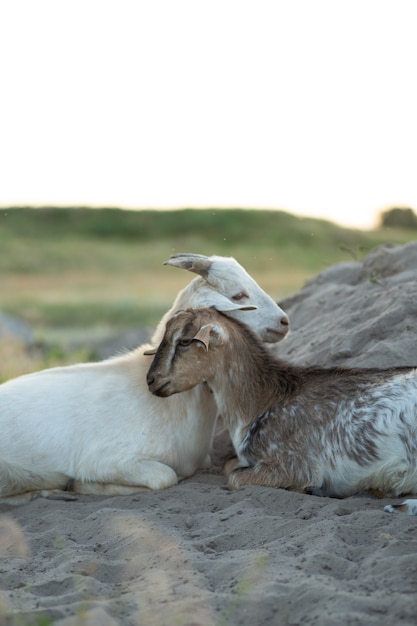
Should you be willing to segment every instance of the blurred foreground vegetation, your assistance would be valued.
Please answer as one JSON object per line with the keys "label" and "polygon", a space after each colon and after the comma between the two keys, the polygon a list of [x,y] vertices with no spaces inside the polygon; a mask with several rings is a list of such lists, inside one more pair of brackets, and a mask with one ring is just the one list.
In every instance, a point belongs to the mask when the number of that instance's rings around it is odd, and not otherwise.
{"label": "blurred foreground vegetation", "polygon": [[110,208],[0,208],[0,309],[29,322],[41,333],[57,329],[61,330],[115,327],[153,326],[170,306],[176,294],[192,277],[189,273],[162,265],[175,252],[191,252],[234,256],[277,301],[300,289],[308,278],[337,262],[362,258],[374,247],[383,243],[401,244],[415,238],[416,232],[409,229],[383,228],[373,231],[346,229],[324,220],[297,217],[282,211],[226,209],[143,210],[131,211]]}

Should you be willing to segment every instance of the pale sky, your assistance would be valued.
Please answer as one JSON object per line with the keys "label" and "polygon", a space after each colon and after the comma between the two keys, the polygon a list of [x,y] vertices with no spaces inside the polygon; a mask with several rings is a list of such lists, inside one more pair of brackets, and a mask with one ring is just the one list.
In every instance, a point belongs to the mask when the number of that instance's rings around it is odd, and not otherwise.
{"label": "pale sky", "polygon": [[248,207],[277,208],[361,227],[372,226],[380,211],[393,206],[417,207],[417,1],[409,0],[0,0],[0,205],[85,205],[141,208],[200,207]]}

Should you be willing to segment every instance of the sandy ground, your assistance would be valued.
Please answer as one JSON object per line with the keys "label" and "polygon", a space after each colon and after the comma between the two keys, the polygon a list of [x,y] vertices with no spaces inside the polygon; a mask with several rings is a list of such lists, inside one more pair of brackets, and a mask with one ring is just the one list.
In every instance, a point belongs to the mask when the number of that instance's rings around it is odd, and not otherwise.
{"label": "sandy ground", "polygon": [[[371,625],[417,624],[417,517],[382,512],[383,505],[394,501],[355,496],[341,500],[317,497],[268,488],[246,487],[238,491],[227,491],[220,467],[229,445],[222,432],[215,440],[214,467],[166,491],[111,498],[83,496],[73,501],[39,499],[21,507],[0,506],[0,625],[57,624],[61,626],[90,625],[265,625]],[[310,281],[301,292],[281,303],[291,318],[292,335],[275,350],[293,362],[332,365],[386,366],[417,363],[417,241],[402,247],[376,249],[361,262],[344,263],[330,268]]]}

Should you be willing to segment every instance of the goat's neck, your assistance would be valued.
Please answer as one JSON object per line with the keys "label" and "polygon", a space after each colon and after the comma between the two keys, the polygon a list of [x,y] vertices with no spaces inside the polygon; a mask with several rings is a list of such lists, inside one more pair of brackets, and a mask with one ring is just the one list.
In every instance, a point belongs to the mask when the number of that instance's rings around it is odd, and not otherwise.
{"label": "goat's neck", "polygon": [[255,420],[269,407],[278,390],[279,381],[273,359],[272,361],[262,355],[253,355],[250,350],[245,350],[243,358],[232,347],[224,355],[224,360],[222,365],[216,368],[211,381],[207,381],[215,397],[219,413],[223,418],[232,435]]}

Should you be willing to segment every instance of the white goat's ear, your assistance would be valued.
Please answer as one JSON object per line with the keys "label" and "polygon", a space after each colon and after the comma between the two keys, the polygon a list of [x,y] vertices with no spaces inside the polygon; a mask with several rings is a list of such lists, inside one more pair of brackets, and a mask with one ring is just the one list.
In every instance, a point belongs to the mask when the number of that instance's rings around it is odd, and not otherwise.
{"label": "white goat's ear", "polygon": [[220,312],[226,312],[240,310],[255,310],[259,307],[255,305],[247,303],[240,303],[232,301],[217,291],[214,290],[208,286],[202,285],[198,292],[198,306],[201,307],[213,308]]}
{"label": "white goat's ear", "polygon": [[157,348],[151,348],[143,352],[144,355],[152,355],[152,356],[156,354],[157,350]]}
{"label": "white goat's ear", "polygon": [[220,309],[215,309],[221,312],[225,312],[229,311],[238,310],[247,311],[256,310],[259,308],[255,305],[240,305],[236,303],[230,303],[230,306],[227,308],[224,307]]}
{"label": "white goat's ear", "polygon": [[211,291],[211,303],[206,305],[210,308],[215,308],[217,311],[222,312],[234,311],[238,310],[247,311],[259,309],[256,305],[233,302],[224,296],[216,292]]}
{"label": "white goat's ear", "polygon": [[200,328],[192,340],[199,341],[203,346],[207,352],[210,344],[215,345],[219,345],[223,344],[226,338],[226,335],[224,331],[219,325],[215,324],[206,324]]}
{"label": "white goat's ear", "polygon": [[189,253],[180,253],[172,256],[171,258],[164,262],[164,265],[169,265],[185,269],[200,275],[204,278],[207,278],[208,273],[212,263],[211,259],[204,255]]}

